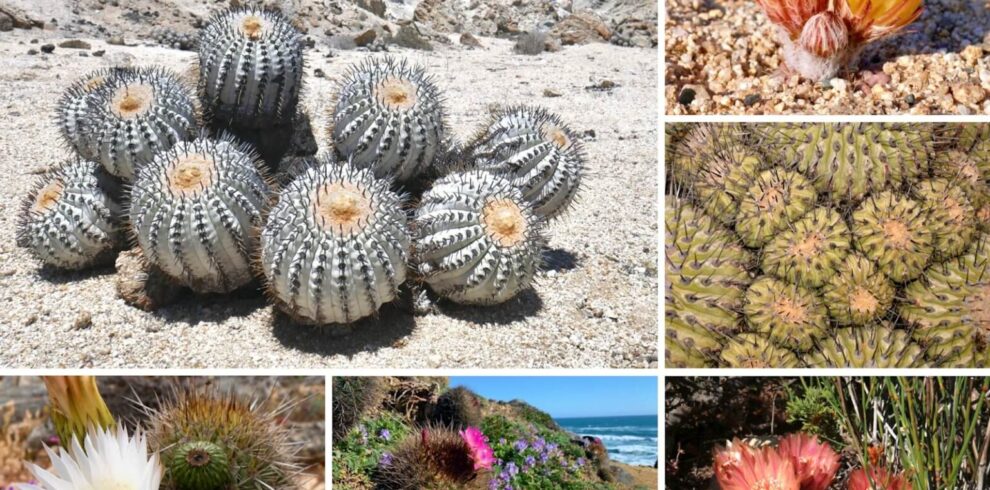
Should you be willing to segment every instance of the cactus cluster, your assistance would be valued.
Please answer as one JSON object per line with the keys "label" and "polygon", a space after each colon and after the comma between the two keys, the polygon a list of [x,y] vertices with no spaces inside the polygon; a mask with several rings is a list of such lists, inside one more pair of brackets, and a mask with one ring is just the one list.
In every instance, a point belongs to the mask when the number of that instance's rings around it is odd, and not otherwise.
{"label": "cactus cluster", "polygon": [[987,366],[990,361],[990,233],[983,211],[990,196],[990,141],[983,137],[990,126],[979,124],[818,123],[814,124],[701,124],[676,126],[667,130],[665,358],[669,367],[854,367]]}
{"label": "cactus cluster", "polygon": [[[126,231],[140,255],[139,266],[195,293],[226,293],[256,284],[295,323],[317,325],[349,323],[375,315],[383,305],[397,299],[409,279],[424,283],[438,296],[457,303],[488,305],[503,303],[531,287],[543,261],[547,221],[562,216],[576,199],[584,171],[584,152],[578,135],[557,116],[542,108],[521,106],[495,110],[470,144],[460,146],[448,134],[442,90],[425,68],[388,57],[371,58],[350,68],[332,95],[328,150],[323,156],[275,160],[282,168],[277,179],[268,179],[272,140],[284,140],[280,131],[297,129],[299,92],[303,81],[303,45],[300,32],[280,13],[241,7],[215,15],[202,30],[199,46],[199,105],[175,74],[160,68],[116,68],[90,73],[70,87],[55,110],[64,141],[81,160],[47,176],[26,199],[17,241],[47,264],[72,270],[111,259]],[[129,293],[137,304],[153,304]]]}
{"label": "cactus cluster", "polygon": [[391,460],[389,464],[379,466],[374,478],[377,488],[388,490],[448,488],[461,488],[477,476],[471,449],[459,432],[451,427],[428,425],[403,439],[391,452]]}

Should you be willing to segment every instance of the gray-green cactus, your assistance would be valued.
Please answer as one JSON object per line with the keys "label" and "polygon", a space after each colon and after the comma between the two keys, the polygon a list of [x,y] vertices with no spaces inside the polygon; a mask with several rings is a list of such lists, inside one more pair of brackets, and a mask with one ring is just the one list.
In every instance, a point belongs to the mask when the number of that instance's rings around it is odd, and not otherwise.
{"label": "gray-green cactus", "polygon": [[194,141],[180,143],[168,151],[160,153],[140,171],[132,189],[130,213],[133,234],[146,259],[159,267],[168,275],[197,292],[228,292],[244,285],[252,280],[251,258],[253,247],[252,230],[261,224],[261,215],[269,196],[269,186],[252,149],[228,137],[210,139],[204,135]]}
{"label": "gray-green cactus", "polygon": [[63,94],[56,108],[56,121],[59,127],[62,138],[66,145],[76,152],[81,158],[94,161],[98,160],[98,134],[90,129],[89,121],[93,120],[97,104],[96,94],[113,74],[124,72],[133,72],[132,68],[115,67],[107,69],[101,69],[91,72],[74,82]]}
{"label": "gray-green cactus", "polygon": [[432,78],[421,68],[387,57],[370,60],[350,68],[343,78],[337,93],[329,132],[336,151],[343,157],[349,157],[357,168],[371,168],[378,177],[390,175],[400,182],[411,181],[433,165],[447,143],[445,116],[442,97]]}
{"label": "gray-green cactus", "polygon": [[545,242],[542,232],[544,221],[537,216],[520,191],[506,178],[479,169],[447,176],[435,182],[432,188],[425,193],[416,212],[415,225],[416,232],[415,247],[419,271],[431,288],[440,295],[458,303],[475,304],[494,304],[506,301],[530,286],[536,272],[542,264],[542,253]]}
{"label": "gray-green cactus", "polygon": [[261,236],[261,267],[266,278],[268,292],[280,308],[299,323],[312,324],[347,323],[376,313],[381,305],[396,299],[399,287],[405,280],[410,243],[401,196],[390,190],[391,180],[376,178],[369,169],[360,169],[349,163],[336,162],[332,155],[325,155],[322,160],[298,176],[282,191],[278,201],[271,210]]}
{"label": "gray-green cactus", "polygon": [[167,150],[177,143],[191,139],[195,136],[198,126],[193,98],[174,73],[160,68],[113,71],[94,95],[95,105],[92,118],[87,121],[89,130],[95,132],[97,159],[110,173],[129,182],[133,180],[138,168],[149,161],[156,153]]}
{"label": "gray-green cactus", "polygon": [[302,34],[279,12],[247,8],[223,11],[212,17],[202,32],[199,45],[200,76],[199,89],[207,113],[214,122],[240,127],[268,127],[288,123],[296,112],[304,67]]}
{"label": "gray-green cactus", "polygon": [[522,192],[525,199],[532,204],[534,212],[539,216],[549,219],[560,216],[570,206],[578,192],[584,169],[584,152],[576,134],[556,115],[542,108],[521,106],[497,110],[473,142],[470,158],[477,168],[507,175]]}
{"label": "gray-green cactus", "polygon": [[63,269],[80,269],[112,260],[113,252],[122,243],[122,209],[117,199],[117,183],[96,163],[81,160],[67,163],[44,177],[34,188],[23,201],[17,229],[17,244],[30,250],[33,255],[46,264]]}

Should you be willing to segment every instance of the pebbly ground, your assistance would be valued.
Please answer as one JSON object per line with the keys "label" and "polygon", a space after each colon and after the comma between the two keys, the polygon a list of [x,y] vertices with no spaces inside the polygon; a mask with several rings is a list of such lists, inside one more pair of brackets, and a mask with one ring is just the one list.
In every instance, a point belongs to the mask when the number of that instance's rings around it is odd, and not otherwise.
{"label": "pebbly ground", "polygon": [[666,112],[673,115],[703,114],[990,114],[990,10],[985,0],[926,0],[922,16],[898,35],[869,46],[860,57],[859,64],[825,83],[780,76],[778,69],[782,61],[778,51],[775,29],[755,1],[747,0],[668,0],[665,19],[666,52],[665,92]]}
{"label": "pebbly ground", "polygon": [[[481,37],[484,49],[468,49],[456,44],[441,46],[432,53],[393,48],[393,54],[425,64],[446,91],[451,128],[461,140],[474,132],[490,103],[539,103],[558,113],[586,138],[588,173],[579,203],[566,218],[549,226],[549,264],[534,290],[507,304],[488,308],[458,306],[441,302],[431,314],[414,316],[406,306],[387,305],[380,316],[343,329],[295,326],[276,313],[256,290],[228,296],[184,297],[180,302],[151,313],[132,308],[116,297],[113,266],[80,273],[43,272],[26,251],[15,246],[14,237],[19,204],[41,172],[69,156],[60,144],[51,114],[64,87],[86,71],[114,64],[161,64],[183,73],[195,59],[194,53],[154,47],[127,47],[90,40],[91,50],[57,48],[53,54],[27,54],[53,39],[30,44],[40,31],[5,32],[0,39],[0,216],[0,366],[30,367],[231,368],[269,367],[507,368],[590,367],[656,367],[658,346],[657,209],[657,50],[598,44],[566,47],[559,52],[530,56],[513,54],[511,41]],[[333,51],[319,45],[307,52],[305,107],[312,116],[321,150],[326,148],[324,129],[333,82],[346,66],[372,54],[356,51]]]}

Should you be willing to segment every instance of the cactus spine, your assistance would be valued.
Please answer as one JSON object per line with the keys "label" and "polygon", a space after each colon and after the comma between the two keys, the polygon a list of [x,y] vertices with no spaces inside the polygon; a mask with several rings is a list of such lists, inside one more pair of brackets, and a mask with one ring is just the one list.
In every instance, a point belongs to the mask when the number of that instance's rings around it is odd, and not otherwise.
{"label": "cactus spine", "polygon": [[99,160],[98,147],[99,143],[98,134],[88,128],[90,121],[94,121],[96,108],[98,104],[96,94],[114,74],[134,71],[129,68],[112,68],[98,70],[91,72],[75,82],[65,91],[56,108],[56,119],[63,141],[83,159],[94,161]]}

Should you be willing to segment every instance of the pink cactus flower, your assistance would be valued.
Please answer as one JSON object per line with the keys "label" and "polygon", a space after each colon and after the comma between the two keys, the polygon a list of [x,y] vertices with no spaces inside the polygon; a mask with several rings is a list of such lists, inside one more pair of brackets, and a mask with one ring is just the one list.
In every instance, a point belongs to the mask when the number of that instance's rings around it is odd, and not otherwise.
{"label": "pink cactus flower", "polygon": [[816,436],[800,433],[795,433],[782,438],[778,445],[778,451],[784,458],[789,458],[796,471],[800,484],[801,490],[825,490],[829,488],[840,466],[839,456],[828,444],[820,442]]}
{"label": "pink cactus flower", "polygon": [[494,452],[487,442],[487,437],[483,434],[481,430],[475,427],[468,427],[458,433],[468,446],[471,452],[471,457],[474,462],[474,468],[476,471],[482,469],[490,469],[495,461]]}
{"label": "pink cactus flower", "polygon": [[[740,447],[738,464],[730,464],[722,474],[715,473],[722,490],[800,490],[798,478],[794,468],[789,458],[783,457],[773,448],[767,447],[758,450],[744,449]],[[731,453],[729,461],[736,456]]]}

